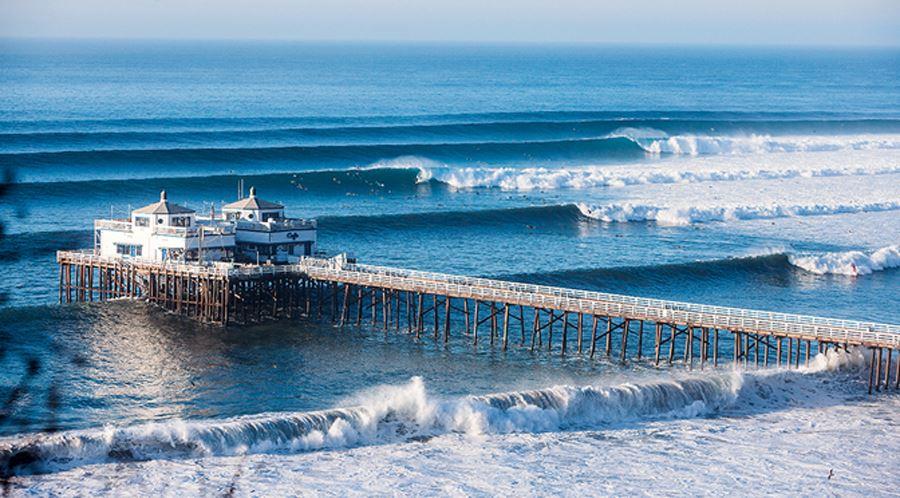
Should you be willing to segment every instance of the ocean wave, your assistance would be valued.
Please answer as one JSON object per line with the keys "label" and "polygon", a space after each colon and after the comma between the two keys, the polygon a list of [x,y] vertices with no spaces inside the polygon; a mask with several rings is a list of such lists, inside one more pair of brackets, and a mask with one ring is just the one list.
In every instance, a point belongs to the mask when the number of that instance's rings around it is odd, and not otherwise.
{"label": "ocean wave", "polygon": [[824,275],[829,274],[851,276],[867,275],[876,272],[900,267],[900,245],[891,245],[871,251],[852,251],[811,254],[789,254],[789,260],[792,265],[811,273]]}
{"label": "ocean wave", "polygon": [[[468,186],[481,185],[488,171],[483,164],[500,166],[498,174],[519,176],[522,185],[528,185],[528,177],[552,176],[553,169],[541,169],[560,164],[601,164],[638,161],[649,156],[668,155],[711,155],[760,154],[790,152],[822,152],[900,149],[900,134],[808,135],[781,136],[759,135],[740,136],[695,134],[679,135],[653,129],[623,128],[610,133],[568,132],[562,129],[540,132],[499,130],[459,131],[434,136],[423,130],[396,132],[365,130],[343,137],[320,132],[280,132],[268,135],[263,132],[222,132],[212,137],[179,134],[146,136],[104,137],[68,135],[54,139],[38,136],[0,137],[0,161],[19,171],[24,181],[59,181],[71,178],[95,179],[193,176],[226,171],[240,171],[245,174],[306,171],[320,169],[344,170],[402,157],[430,158],[436,163],[459,169],[455,172],[437,172],[431,176],[444,175],[447,182]],[[610,171],[573,168],[569,179],[558,179],[572,184],[618,182],[619,178],[604,179]],[[746,170],[737,172],[711,171],[710,176],[735,174],[739,178],[778,172]],[[828,176],[828,167],[789,170],[784,175],[822,174]],[[673,172],[662,170],[650,175],[673,178]],[[847,174],[853,167],[836,167],[836,174]],[[496,177],[493,181],[508,185],[515,185]],[[426,177],[431,166],[426,164],[422,175]],[[528,164],[528,169],[509,168]]]}
{"label": "ocean wave", "polygon": [[17,172],[18,182],[57,182],[73,180],[122,179],[198,176],[227,172],[247,174],[288,173],[328,169],[335,170],[348,170],[396,157],[423,156],[445,163],[471,163],[488,162],[502,164],[529,162],[628,160],[641,158],[646,154],[637,144],[624,138],[588,139],[514,142],[510,141],[459,143],[427,143],[217,148],[182,148],[93,150],[58,152],[0,153],[0,161]]}
{"label": "ocean wave", "polygon": [[227,147],[178,147],[127,149],[114,148],[108,149],[49,152],[0,153],[0,157],[14,165],[27,162],[45,164],[60,161],[81,163],[91,161],[96,163],[113,162],[119,160],[168,162],[175,160],[192,160],[219,159],[231,161],[238,159],[256,159],[263,160],[296,158],[300,156],[333,157],[346,159],[375,158],[368,162],[376,162],[384,158],[415,155],[457,158],[479,153],[486,157],[508,154],[543,154],[551,157],[590,153],[603,153],[611,155],[620,155],[643,150],[635,142],[625,137],[587,137],[571,139],[517,141],[430,142],[310,145]]}
{"label": "ocean wave", "polygon": [[[237,455],[252,453],[293,452],[415,440],[451,433],[460,433],[472,435],[554,431],[596,427],[623,422],[711,415],[734,404],[741,396],[753,396],[753,392],[744,392],[744,385],[765,383],[780,371],[757,372],[719,371],[699,375],[606,386],[585,386],[562,385],[541,389],[454,398],[442,398],[429,395],[422,379],[414,376],[407,384],[377,387],[353,397],[354,406],[313,412],[264,414],[221,420],[176,420],[123,427],[108,427],[51,434],[26,435],[0,441],[0,468],[6,474],[51,472],[93,463]],[[789,375],[800,375],[840,369],[865,363],[864,355],[831,352],[814,358],[810,367]]]}
{"label": "ocean wave", "polygon": [[601,205],[589,205],[581,202],[576,206],[584,216],[609,223],[640,222],[653,222],[665,226],[684,226],[701,223],[811,216],[816,216],[900,210],[900,202],[880,202],[874,203],[790,205],[779,204],[722,206],[695,206],[673,207],[628,203]]}
{"label": "ocean wave", "polygon": [[379,387],[356,397],[357,406],[314,412],[249,416],[225,420],[175,421],[20,437],[0,444],[0,467],[9,472],[47,472],[90,463],[231,455],[271,452],[291,452],[408,440],[451,432],[471,434],[548,431],[574,426],[594,425],[643,418],[694,416],[711,412],[732,402],[741,384],[740,375],[726,374],[696,378],[604,387],[582,386],[557,386],[546,389],[448,399],[436,399],[428,395],[423,380],[417,377],[404,385]]}
{"label": "ocean wave", "polygon": [[0,154],[10,160],[40,159],[46,161],[59,156],[75,161],[83,156],[99,159],[127,156],[139,158],[149,153],[163,157],[194,154],[200,157],[228,153],[275,157],[288,152],[324,155],[387,154],[432,153],[450,157],[455,153],[479,151],[514,154],[520,151],[545,154],[552,157],[569,152],[621,155],[625,150],[640,151],[653,155],[725,155],[782,152],[811,152],[853,150],[898,149],[900,142],[899,134],[797,135],[745,134],[671,133],[653,128],[618,128],[611,132],[605,131],[608,126],[584,125],[573,128],[570,123],[520,123],[515,126],[504,124],[477,124],[430,127],[388,126],[384,127],[288,129],[231,131],[137,132],[92,133],[88,132],[0,134]]}
{"label": "ocean wave", "polygon": [[613,168],[596,166],[547,168],[520,168],[500,167],[494,168],[462,167],[456,168],[444,166],[424,158],[404,158],[393,163],[389,162],[382,163],[419,168],[417,182],[437,181],[459,189],[472,188],[495,188],[524,191],[562,189],[583,189],[599,187],[617,187],[646,184],[665,184],[722,181],[737,181],[759,179],[778,179],[891,174],[900,173],[900,165],[877,167],[830,167],[734,169],[689,169],[674,167],[655,167]]}
{"label": "ocean wave", "polygon": [[640,128],[627,127],[619,129],[608,135],[609,138],[625,138],[631,140],[647,152],[653,154],[696,155],[721,155],[784,152],[816,152],[850,150],[895,149],[900,148],[900,137],[893,135],[799,135],[775,136],[766,134],[730,135],[697,134],[683,135],[670,135],[664,131],[651,128]]}

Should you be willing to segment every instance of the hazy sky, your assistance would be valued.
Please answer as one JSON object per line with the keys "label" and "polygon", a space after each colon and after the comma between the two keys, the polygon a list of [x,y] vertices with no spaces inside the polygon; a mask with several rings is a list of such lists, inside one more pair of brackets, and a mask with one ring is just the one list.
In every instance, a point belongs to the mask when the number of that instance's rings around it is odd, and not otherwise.
{"label": "hazy sky", "polygon": [[499,0],[320,0],[0,0],[0,37],[239,38],[325,40],[389,40],[674,43],[900,45],[900,0],[612,0],[503,1]]}

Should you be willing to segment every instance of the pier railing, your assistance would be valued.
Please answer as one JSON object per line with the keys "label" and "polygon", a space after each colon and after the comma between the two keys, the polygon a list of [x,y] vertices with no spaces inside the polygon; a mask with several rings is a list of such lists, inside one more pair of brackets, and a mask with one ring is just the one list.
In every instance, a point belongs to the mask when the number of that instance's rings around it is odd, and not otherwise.
{"label": "pier railing", "polygon": [[768,333],[781,333],[840,342],[892,344],[900,347],[900,327],[894,325],[734,308],[637,297],[497,280],[367,265],[344,265],[340,268],[320,265],[308,266],[303,261],[300,265],[312,277],[358,284],[477,299],[526,305],[538,308],[554,309],[605,316],[615,316],[670,323],[674,322],[693,326]]}
{"label": "pier railing", "polygon": [[219,266],[212,264],[202,264],[194,262],[160,261],[135,257],[105,256],[97,255],[91,250],[82,250],[80,251],[57,251],[57,260],[80,264],[97,266],[119,264],[141,268],[163,269],[175,272],[197,275],[226,277],[230,275],[230,269],[226,266]]}
{"label": "pier railing", "polygon": [[533,284],[492,279],[454,275],[371,265],[357,265],[344,265],[346,270],[447,282],[558,296],[579,299],[599,300],[646,307],[654,307],[677,311],[724,315],[742,318],[776,321],[797,324],[835,327],[870,332],[882,332],[900,335],[900,326],[880,323],[828,318],[806,315],[774,312],[647,298]]}

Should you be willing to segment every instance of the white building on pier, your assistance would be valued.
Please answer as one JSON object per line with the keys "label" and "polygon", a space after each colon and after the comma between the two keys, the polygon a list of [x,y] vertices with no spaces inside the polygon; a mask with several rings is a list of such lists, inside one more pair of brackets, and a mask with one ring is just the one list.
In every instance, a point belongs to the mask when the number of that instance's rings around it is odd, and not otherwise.
{"label": "white building on pier", "polygon": [[257,198],[255,188],[250,188],[250,196],[223,206],[221,215],[198,216],[194,210],[168,201],[165,190],[161,193],[159,201],[132,211],[130,219],[108,220],[95,220],[95,252],[101,255],[157,261],[204,262],[218,262],[223,261],[283,264],[316,253],[316,221],[285,217],[284,206]]}

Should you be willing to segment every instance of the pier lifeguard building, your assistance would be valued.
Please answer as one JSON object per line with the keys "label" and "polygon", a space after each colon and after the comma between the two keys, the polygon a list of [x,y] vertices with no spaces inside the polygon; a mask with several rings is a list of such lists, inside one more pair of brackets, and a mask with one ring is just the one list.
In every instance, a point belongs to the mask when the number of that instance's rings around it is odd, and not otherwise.
{"label": "pier lifeguard building", "polygon": [[236,257],[241,260],[259,261],[270,261],[274,263],[282,263],[293,262],[301,256],[310,256],[316,252],[316,221],[284,217],[284,206],[258,198],[255,187],[250,187],[250,196],[223,206],[222,211],[225,223],[234,223],[236,234]]}
{"label": "pier lifeguard building", "polygon": [[161,192],[159,201],[132,211],[129,220],[95,220],[95,252],[102,256],[157,261],[206,262],[245,262],[281,264],[295,262],[301,256],[310,256],[316,252],[316,221],[285,217],[284,206],[258,198],[254,188],[250,188],[250,196],[223,206],[221,214],[211,213],[207,216],[198,216],[195,210],[170,202],[165,191]]}

